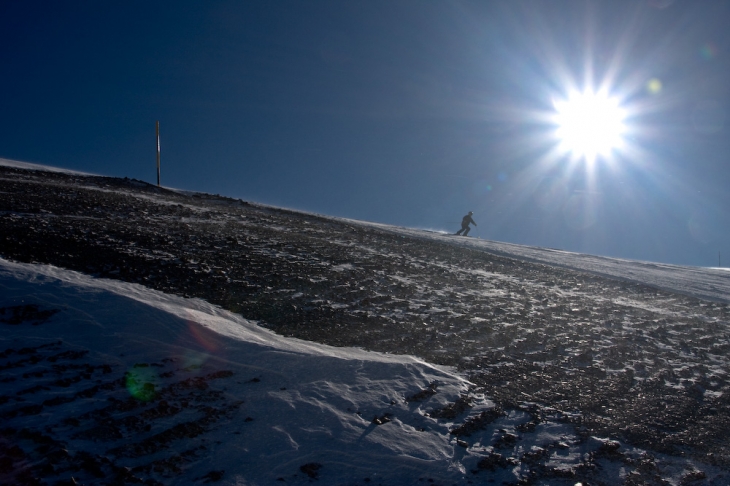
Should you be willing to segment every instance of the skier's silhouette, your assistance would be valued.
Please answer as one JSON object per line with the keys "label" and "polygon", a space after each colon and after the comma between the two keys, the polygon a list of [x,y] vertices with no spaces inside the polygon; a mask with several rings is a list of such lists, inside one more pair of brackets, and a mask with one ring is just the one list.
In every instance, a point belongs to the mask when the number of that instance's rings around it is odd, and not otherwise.
{"label": "skier's silhouette", "polygon": [[467,236],[470,230],[469,224],[473,224],[474,226],[478,226],[477,225],[472,218],[473,211],[469,211],[469,213],[463,217],[461,225],[462,226],[460,230],[456,232],[456,235],[461,235],[463,231],[463,236]]}

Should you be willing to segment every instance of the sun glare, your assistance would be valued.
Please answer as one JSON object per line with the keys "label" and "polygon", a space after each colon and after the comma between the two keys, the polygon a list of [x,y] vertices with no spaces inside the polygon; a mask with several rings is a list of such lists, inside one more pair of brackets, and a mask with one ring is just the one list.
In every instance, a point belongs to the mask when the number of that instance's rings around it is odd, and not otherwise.
{"label": "sun glare", "polygon": [[567,100],[554,101],[554,106],[557,112],[555,120],[558,127],[557,134],[563,148],[577,157],[583,157],[589,162],[593,162],[599,155],[606,156],[610,154],[613,149],[620,148],[623,142],[625,112],[619,105],[617,100],[606,96],[589,92],[571,94]]}

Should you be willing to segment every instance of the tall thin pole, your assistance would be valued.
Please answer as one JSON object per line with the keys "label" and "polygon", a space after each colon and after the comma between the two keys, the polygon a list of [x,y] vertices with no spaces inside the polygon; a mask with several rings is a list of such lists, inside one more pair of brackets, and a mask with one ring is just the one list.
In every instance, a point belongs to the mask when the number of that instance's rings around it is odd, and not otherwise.
{"label": "tall thin pole", "polygon": [[159,125],[159,121],[157,121],[156,124],[156,129],[157,151],[157,186],[160,187],[160,142]]}

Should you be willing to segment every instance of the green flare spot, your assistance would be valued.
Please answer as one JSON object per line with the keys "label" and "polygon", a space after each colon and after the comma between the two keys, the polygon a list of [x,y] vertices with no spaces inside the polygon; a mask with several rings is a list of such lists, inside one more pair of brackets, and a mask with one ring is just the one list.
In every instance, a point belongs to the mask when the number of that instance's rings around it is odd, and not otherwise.
{"label": "green flare spot", "polygon": [[126,387],[129,393],[134,397],[139,400],[146,402],[153,400],[156,395],[156,390],[155,383],[157,377],[150,369],[144,368],[134,368],[126,373],[125,378]]}

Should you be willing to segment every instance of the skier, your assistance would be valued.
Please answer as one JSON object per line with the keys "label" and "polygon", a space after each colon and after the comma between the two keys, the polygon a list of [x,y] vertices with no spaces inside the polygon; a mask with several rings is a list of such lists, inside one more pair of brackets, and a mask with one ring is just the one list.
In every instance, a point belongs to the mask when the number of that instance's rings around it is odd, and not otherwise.
{"label": "skier", "polygon": [[456,235],[461,235],[463,231],[463,236],[467,236],[470,230],[469,224],[473,224],[474,226],[478,226],[477,225],[472,218],[473,211],[469,211],[469,213],[463,217],[461,225],[462,226],[460,230],[456,232]]}

